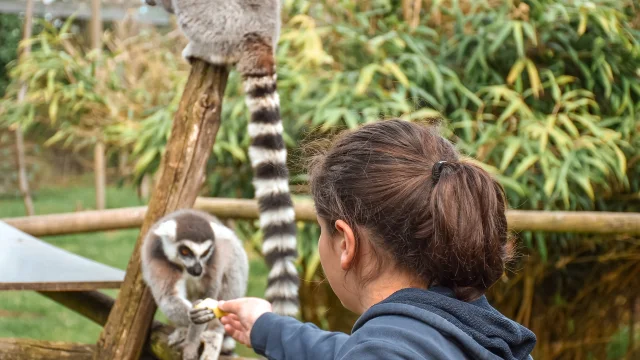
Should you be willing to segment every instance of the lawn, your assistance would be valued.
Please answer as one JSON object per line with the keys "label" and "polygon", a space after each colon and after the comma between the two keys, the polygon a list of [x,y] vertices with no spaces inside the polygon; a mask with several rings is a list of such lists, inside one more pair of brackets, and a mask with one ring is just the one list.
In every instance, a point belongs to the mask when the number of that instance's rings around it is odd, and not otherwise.
{"label": "lawn", "polygon": [[[44,340],[89,343],[95,343],[99,336],[101,327],[70,310],[34,292],[20,291],[0,291],[0,337],[30,338]],[[126,269],[139,229],[110,231],[98,233],[47,237],[43,240],[74,253],[117,268]],[[81,183],[70,186],[41,189],[34,195],[34,202],[37,214],[73,212],[79,204],[86,209],[92,209],[95,203],[93,189],[88,180]],[[262,297],[266,284],[266,266],[261,258],[249,252],[251,271],[248,295]],[[107,207],[113,208],[143,205],[133,188],[124,188],[108,187],[107,192]],[[24,216],[24,207],[21,198],[0,198],[0,217]],[[238,346],[238,353],[243,356],[256,356],[252,351],[242,346]],[[108,290],[104,292],[115,297],[118,291]],[[165,322],[164,316],[158,311],[156,318]],[[38,259],[32,261],[44,261]]]}

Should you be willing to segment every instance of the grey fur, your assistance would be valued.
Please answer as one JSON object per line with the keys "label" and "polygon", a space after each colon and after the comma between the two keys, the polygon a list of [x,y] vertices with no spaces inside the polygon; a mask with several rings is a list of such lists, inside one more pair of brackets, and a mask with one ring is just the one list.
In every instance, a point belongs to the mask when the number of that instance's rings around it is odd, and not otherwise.
{"label": "grey fur", "polygon": [[[210,63],[220,65],[232,65],[237,64],[239,71],[244,74],[260,67],[260,59],[264,54],[256,54],[255,47],[256,39],[269,47],[273,56],[280,33],[281,22],[280,17],[281,5],[279,0],[162,0],[162,5],[167,11],[176,15],[179,27],[190,42],[182,53],[186,59],[197,58]],[[145,0],[150,5],[156,5],[156,0]]]}
{"label": "grey fur", "polygon": [[[212,298],[218,300],[229,300],[245,296],[248,282],[248,259],[241,242],[231,229],[227,228],[215,217],[200,211],[188,209],[174,212],[164,217],[151,227],[144,240],[141,256],[143,276],[159,308],[178,329],[169,340],[173,345],[181,344],[183,351],[183,359],[196,359],[201,335],[206,328],[224,334],[224,328],[210,310],[193,309],[194,304],[205,298]],[[194,258],[198,257],[198,252],[204,253],[208,244],[212,243],[213,247],[208,256],[184,262],[176,252],[176,247],[185,242],[193,247]],[[186,269],[194,264],[201,264],[202,272],[200,276],[192,276]],[[232,351],[236,343],[226,340],[223,352],[228,353]],[[181,234],[189,234],[191,239],[180,238]],[[208,239],[212,233],[214,239]]]}

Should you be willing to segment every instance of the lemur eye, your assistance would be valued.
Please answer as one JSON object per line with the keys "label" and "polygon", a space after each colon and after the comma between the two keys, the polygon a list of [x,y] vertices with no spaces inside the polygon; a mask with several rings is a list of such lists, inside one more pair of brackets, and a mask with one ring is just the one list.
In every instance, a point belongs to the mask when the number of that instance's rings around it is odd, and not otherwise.
{"label": "lemur eye", "polygon": [[208,256],[209,252],[210,254],[211,248],[210,246],[202,255],[202,257],[204,257]]}
{"label": "lemur eye", "polygon": [[183,246],[182,245],[179,249],[180,254],[184,256],[188,256],[192,253],[191,252],[187,247]]}

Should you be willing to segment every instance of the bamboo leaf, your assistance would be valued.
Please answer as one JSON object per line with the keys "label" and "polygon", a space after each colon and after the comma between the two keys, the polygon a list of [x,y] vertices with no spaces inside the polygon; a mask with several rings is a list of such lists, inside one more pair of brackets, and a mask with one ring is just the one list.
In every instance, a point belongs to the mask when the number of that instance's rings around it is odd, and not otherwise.
{"label": "bamboo leaf", "polygon": [[538,71],[535,65],[531,60],[527,59],[526,64],[530,82],[535,97],[538,98],[540,94],[543,90],[541,81],[539,75]]}
{"label": "bamboo leaf", "polygon": [[595,196],[593,188],[587,176],[575,173],[571,176],[585,192],[587,194],[591,201],[595,201]]}
{"label": "bamboo leaf", "polygon": [[360,95],[364,94],[367,88],[373,79],[375,72],[379,70],[379,64],[369,64],[363,68],[360,72],[360,76],[357,85],[356,83],[355,94]]}
{"label": "bamboo leaf", "polygon": [[510,22],[509,21],[508,25],[502,27],[502,29],[499,33],[495,40],[493,42],[489,49],[489,54],[493,54],[502,46],[504,42],[511,33],[512,29],[512,23]]}
{"label": "bamboo leaf", "polygon": [[581,10],[579,17],[580,19],[579,24],[577,30],[578,35],[582,36],[585,32],[587,27],[587,20],[588,18],[586,13],[582,11]]}
{"label": "bamboo leaf", "polygon": [[512,175],[511,176],[514,180],[519,178],[521,176],[533,165],[540,159],[539,155],[534,154],[528,156],[521,160],[515,169]]}
{"label": "bamboo leaf", "polygon": [[513,33],[514,39],[516,43],[516,47],[520,58],[524,58],[525,56],[523,35],[522,22],[518,21],[513,23]]}
{"label": "bamboo leaf", "polygon": [[55,94],[51,103],[49,107],[49,117],[52,125],[55,125],[57,118],[57,116],[59,104],[60,95],[59,94]]}
{"label": "bamboo leaf", "polygon": [[520,147],[521,146],[520,141],[516,140],[511,140],[513,141],[510,141],[502,156],[502,160],[500,166],[500,172],[504,172],[509,165],[516,154]]}
{"label": "bamboo leaf", "polygon": [[525,59],[520,59],[515,62],[510,71],[507,78],[507,84],[512,85],[521,74],[527,64],[527,60]]}

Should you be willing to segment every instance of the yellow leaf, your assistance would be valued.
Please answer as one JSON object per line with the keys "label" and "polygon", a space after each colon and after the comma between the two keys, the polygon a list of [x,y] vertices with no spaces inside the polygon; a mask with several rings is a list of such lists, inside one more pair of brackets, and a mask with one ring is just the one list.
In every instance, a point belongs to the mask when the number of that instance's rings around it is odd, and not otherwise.
{"label": "yellow leaf", "polygon": [[49,115],[51,123],[53,126],[56,122],[59,103],[59,94],[55,94],[53,99],[49,107]]}
{"label": "yellow leaf", "polygon": [[578,35],[582,35],[585,33],[587,25],[587,14],[583,12],[581,12],[580,15],[580,22],[577,31]]}
{"label": "yellow leaf", "polygon": [[538,71],[536,66],[531,60],[527,59],[526,62],[527,70],[533,93],[535,98],[539,98],[540,93],[543,91],[542,83],[541,82]]}
{"label": "yellow leaf", "polygon": [[539,156],[537,155],[529,155],[520,162],[514,171],[514,172],[511,177],[515,180],[521,176],[523,174],[534,164],[539,160]]}
{"label": "yellow leaf", "polygon": [[356,86],[355,91],[355,95],[360,95],[364,94],[367,88],[371,82],[376,71],[379,70],[379,65],[375,64],[369,64],[362,69],[360,73],[360,77]]}
{"label": "yellow leaf", "polygon": [[526,60],[524,59],[519,59],[512,67],[507,78],[507,82],[510,86],[511,85],[515,82],[522,72],[524,68],[526,65]]}
{"label": "yellow leaf", "polygon": [[390,61],[385,61],[385,68],[389,70],[394,76],[402,85],[407,86],[409,85],[409,81],[405,74],[402,71],[396,64]]}
{"label": "yellow leaf", "polygon": [[621,173],[624,175],[626,174],[627,166],[627,161],[626,157],[619,147],[614,145],[614,150],[618,159],[618,163],[619,163]]}

